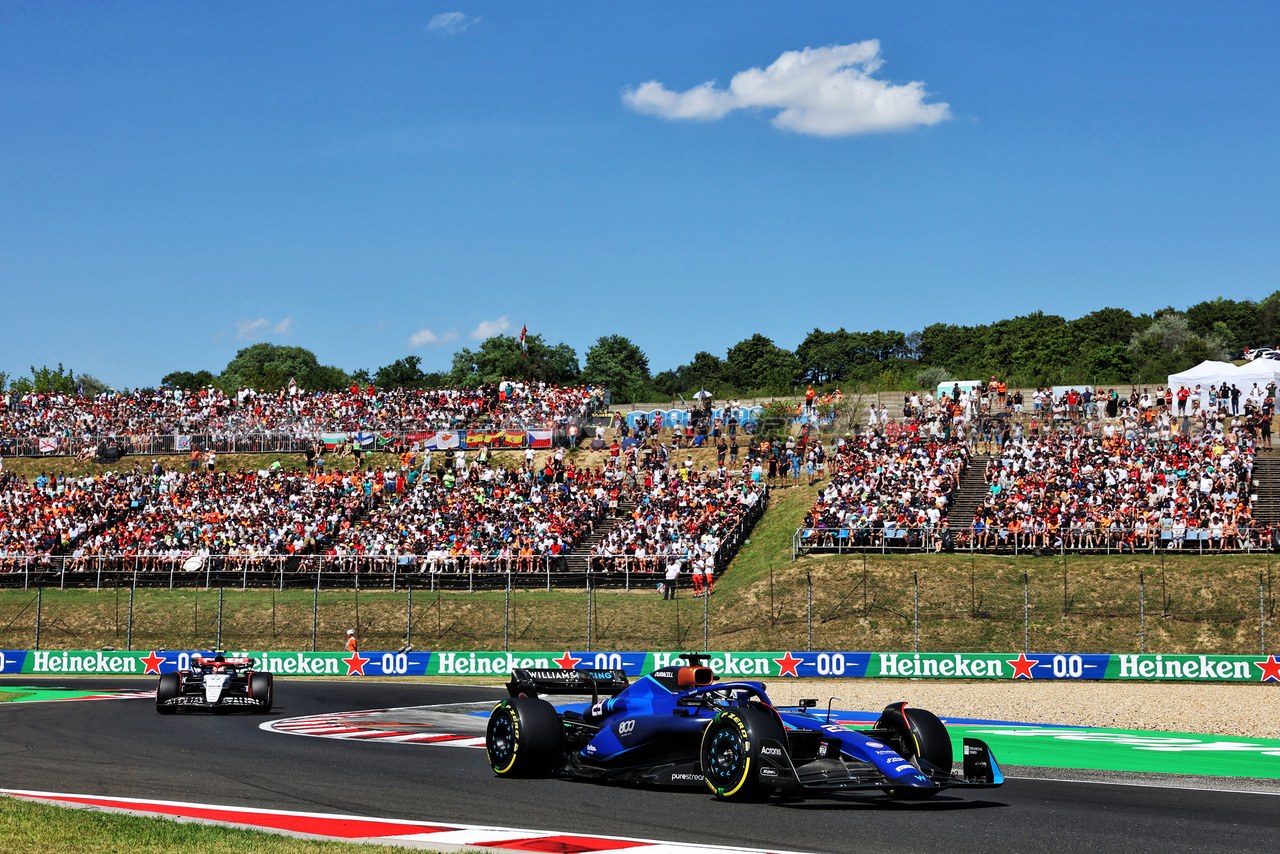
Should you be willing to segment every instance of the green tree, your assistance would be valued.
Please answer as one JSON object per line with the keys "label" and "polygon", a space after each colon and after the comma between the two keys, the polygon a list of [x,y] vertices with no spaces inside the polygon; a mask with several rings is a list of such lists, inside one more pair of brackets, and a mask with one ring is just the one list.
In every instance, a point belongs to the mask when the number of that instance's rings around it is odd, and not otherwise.
{"label": "green tree", "polygon": [[216,377],[206,369],[194,372],[184,371],[176,371],[166,375],[161,379],[161,384],[165,386],[187,390],[197,390],[214,384]]}
{"label": "green tree", "polygon": [[1101,383],[1126,382],[1133,376],[1133,359],[1127,344],[1110,343],[1094,347],[1090,352],[1086,365],[1087,381]]}
{"label": "green tree", "polygon": [[980,361],[982,356],[986,327],[971,327],[942,323],[926,326],[920,333],[919,357],[921,365],[944,367],[955,376],[976,379],[981,370]]}
{"label": "green tree", "polygon": [[[1259,304],[1246,300],[1240,301],[1225,299],[1220,296],[1213,300],[1205,301],[1189,307],[1185,313],[1189,330],[1207,343],[1211,336],[1221,336],[1231,342],[1230,349],[1240,346],[1256,346],[1259,338]],[[1215,326],[1222,323],[1225,332],[1215,332]]]}
{"label": "green tree", "polygon": [[739,390],[757,390],[769,393],[791,393],[799,379],[799,363],[794,353],[779,347],[768,337],[758,333],[739,342],[728,350],[726,361],[731,382]]}
{"label": "green tree", "polygon": [[295,346],[284,346],[263,342],[241,349],[224,369],[219,378],[224,388],[233,389],[243,386],[274,391],[285,387],[291,379],[295,379],[300,387],[310,390],[331,390],[343,388],[350,384],[352,377],[339,368],[320,365],[313,351]]}
{"label": "green tree", "polygon": [[647,356],[639,347],[623,335],[601,336],[588,351],[582,377],[584,383],[601,385],[610,389],[615,401],[633,401],[645,398],[650,390],[650,376]]}
{"label": "green tree", "polygon": [[719,358],[706,351],[700,351],[695,354],[691,363],[681,368],[682,390],[692,392],[696,392],[704,388],[714,392],[722,391],[725,384],[725,365]]}
{"label": "green tree", "polygon": [[10,390],[18,394],[34,393],[58,393],[71,394],[75,392],[76,382],[73,372],[66,370],[60,362],[55,370],[46,365],[38,369],[30,365],[30,377],[18,377],[9,383]]}
{"label": "green tree", "polygon": [[548,345],[539,334],[526,335],[527,355],[523,352],[518,337],[506,335],[493,336],[483,341],[477,351],[464,348],[454,354],[449,380],[457,385],[474,386],[484,382],[496,382],[502,379],[535,380],[561,385],[576,383],[580,373],[576,351],[566,343]]}
{"label": "green tree", "polygon": [[421,359],[415,355],[409,355],[377,370],[373,380],[377,387],[386,389],[397,388],[421,388],[426,374],[420,369]]}

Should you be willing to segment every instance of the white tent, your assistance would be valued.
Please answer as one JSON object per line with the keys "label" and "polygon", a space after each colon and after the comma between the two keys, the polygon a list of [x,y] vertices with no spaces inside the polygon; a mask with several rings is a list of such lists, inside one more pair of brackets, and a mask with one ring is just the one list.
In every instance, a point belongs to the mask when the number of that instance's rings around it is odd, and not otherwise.
{"label": "white tent", "polygon": [[[1242,368],[1231,363],[1207,360],[1185,371],[1168,377],[1168,387],[1176,394],[1180,387],[1186,387],[1192,394],[1192,399],[1196,398],[1195,387],[1200,386],[1199,404],[1202,409],[1208,406],[1210,388],[1227,389],[1234,385],[1241,390],[1242,401],[1250,396],[1255,383],[1264,396],[1267,384],[1280,376],[1280,362],[1275,362],[1276,370],[1266,366],[1254,367],[1258,360]],[[1255,396],[1255,402],[1261,402],[1261,397]],[[1219,393],[1220,399],[1228,396]],[[1225,407],[1229,412],[1229,403]]]}

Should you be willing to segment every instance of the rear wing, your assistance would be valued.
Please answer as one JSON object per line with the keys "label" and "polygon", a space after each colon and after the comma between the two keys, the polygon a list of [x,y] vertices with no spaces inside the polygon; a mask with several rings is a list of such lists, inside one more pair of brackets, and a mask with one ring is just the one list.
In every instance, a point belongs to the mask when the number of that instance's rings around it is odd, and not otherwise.
{"label": "rear wing", "polygon": [[256,665],[256,659],[249,657],[224,657],[223,661],[219,662],[213,657],[206,657],[198,655],[194,655],[191,659],[192,664],[198,666],[221,664],[239,667],[251,667]]}
{"label": "rear wing", "polygon": [[511,697],[527,696],[534,697],[541,695],[591,694],[593,702],[601,696],[615,697],[629,686],[629,682],[624,670],[590,669],[529,669],[517,668],[512,671],[512,677],[506,686]]}

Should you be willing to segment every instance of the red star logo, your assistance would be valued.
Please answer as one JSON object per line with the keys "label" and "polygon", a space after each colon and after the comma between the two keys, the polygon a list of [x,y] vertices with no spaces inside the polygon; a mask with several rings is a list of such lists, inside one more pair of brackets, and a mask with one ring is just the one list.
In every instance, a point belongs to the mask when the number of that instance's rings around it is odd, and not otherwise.
{"label": "red star logo", "polygon": [[574,669],[576,666],[582,659],[572,657],[570,651],[566,651],[561,659],[552,659],[561,669]]}
{"label": "red star logo", "polygon": [[354,675],[365,675],[363,667],[372,659],[359,656],[359,651],[353,651],[351,656],[342,660],[347,666],[347,676]]}
{"label": "red star logo", "polygon": [[1273,655],[1265,659],[1262,663],[1254,662],[1254,666],[1258,667],[1263,671],[1259,681],[1266,681],[1271,680],[1280,682],[1280,657]]}
{"label": "red star logo", "polygon": [[1033,679],[1032,668],[1038,663],[1034,660],[1028,659],[1025,654],[1020,654],[1018,659],[1014,660],[1007,660],[1006,663],[1010,664],[1014,669],[1014,673],[1012,679],[1022,678]]}
{"label": "red star logo", "polygon": [[146,666],[144,675],[151,674],[160,674],[160,665],[167,660],[165,656],[158,656],[155,651],[151,651],[147,657],[140,659]]}
{"label": "red star logo", "polygon": [[783,658],[772,660],[780,666],[779,676],[791,675],[798,678],[797,665],[803,662],[803,659],[793,657],[790,651],[787,651]]}

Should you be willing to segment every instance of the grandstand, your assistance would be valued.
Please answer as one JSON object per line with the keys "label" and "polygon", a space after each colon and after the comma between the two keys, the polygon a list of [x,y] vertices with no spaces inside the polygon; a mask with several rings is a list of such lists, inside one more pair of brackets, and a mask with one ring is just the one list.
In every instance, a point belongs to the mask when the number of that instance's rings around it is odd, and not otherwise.
{"label": "grandstand", "polygon": [[[162,573],[195,562],[232,571],[470,574],[519,573],[623,573],[654,573],[676,558],[722,572],[767,506],[770,487],[817,483],[818,497],[793,540],[793,555],[827,551],[1027,552],[1250,551],[1272,548],[1280,518],[1280,460],[1258,440],[1262,412],[1248,400],[1238,417],[1201,409],[1194,420],[1175,417],[1172,397],[1093,406],[1038,391],[1033,411],[1015,410],[1030,394],[906,395],[901,418],[875,406],[849,431],[850,412],[820,420],[799,409],[786,437],[772,441],[745,430],[728,458],[719,417],[694,419],[698,460],[670,449],[679,412],[660,427],[647,418],[601,418],[603,389],[504,384],[484,388],[417,391],[362,389],[312,395],[200,392],[79,398],[26,394],[0,411],[6,457],[57,425],[78,443],[102,440],[95,428],[109,425],[121,441],[159,437],[191,452],[150,467],[85,476],[0,477],[0,571],[127,569]],[[249,435],[272,435],[309,449],[307,470],[205,471],[202,438],[211,451]],[[324,472],[325,453],[397,451],[368,457],[354,470]],[[196,430],[209,433],[120,432]]]}

